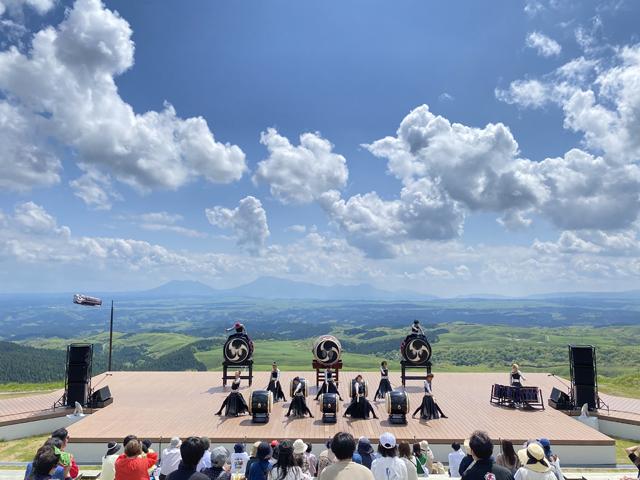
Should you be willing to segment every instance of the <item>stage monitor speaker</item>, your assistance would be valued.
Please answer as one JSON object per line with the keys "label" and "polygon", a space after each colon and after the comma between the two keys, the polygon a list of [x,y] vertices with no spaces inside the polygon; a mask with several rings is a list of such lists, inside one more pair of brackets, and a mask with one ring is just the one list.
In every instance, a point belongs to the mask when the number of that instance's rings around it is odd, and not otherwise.
{"label": "stage monitor speaker", "polygon": [[91,399],[92,403],[97,402],[105,402],[111,399],[111,394],[110,390],[108,386],[105,386],[97,390],[92,394]]}
{"label": "stage monitor speaker", "polygon": [[570,396],[566,393],[554,387],[548,400],[548,405],[555,409],[560,410],[567,410],[571,409],[571,401]]}
{"label": "stage monitor speaker", "polygon": [[574,385],[574,400],[576,408],[581,408],[586,402],[589,410],[595,410],[597,407],[597,390],[595,386],[579,385]]}

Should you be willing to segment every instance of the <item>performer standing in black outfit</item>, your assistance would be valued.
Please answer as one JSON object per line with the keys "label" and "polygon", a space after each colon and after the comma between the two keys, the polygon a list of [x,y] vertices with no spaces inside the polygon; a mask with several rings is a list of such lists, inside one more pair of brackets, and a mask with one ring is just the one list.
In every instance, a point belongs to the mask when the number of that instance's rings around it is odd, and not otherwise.
{"label": "performer standing in black outfit", "polygon": [[317,393],[315,400],[317,401],[321,394],[329,393],[333,393],[337,394],[341,402],[343,400],[338,390],[337,386],[333,377],[333,372],[331,368],[327,368],[325,371],[325,375],[323,383]]}
{"label": "performer standing in black outfit", "polygon": [[521,397],[521,393],[522,381],[525,381],[526,379],[520,370],[518,364],[513,363],[512,368],[510,374],[510,386],[515,389],[513,393],[513,401],[516,405],[522,403]]}
{"label": "performer standing in black outfit", "polygon": [[285,416],[289,417],[293,409],[294,416],[299,416],[301,417],[307,414],[312,418],[314,418],[306,403],[305,393],[304,390],[304,386],[299,377],[295,377],[293,380],[294,387],[293,394],[289,408]]}
{"label": "performer standing in black outfit", "polygon": [[347,408],[343,416],[345,417],[349,415],[353,418],[368,419],[370,414],[376,419],[378,418],[373,407],[366,397],[365,394],[365,386],[362,375],[358,375],[355,380],[353,387],[355,393],[350,404]]}
{"label": "performer standing in black outfit", "polygon": [[234,379],[231,386],[231,391],[224,401],[216,415],[222,415],[222,410],[226,408],[225,412],[225,416],[237,416],[249,412],[248,406],[242,394],[238,391],[241,383],[240,377],[241,373],[240,371],[236,371]]}
{"label": "performer standing in black outfit", "polygon": [[442,418],[448,418],[442,411],[438,404],[435,401],[432,389],[432,381],[434,377],[433,373],[428,373],[427,379],[424,383],[424,389],[425,393],[421,405],[413,412],[412,419],[420,412],[421,419],[428,420]]}
{"label": "performer standing in black outfit", "polygon": [[269,384],[268,385],[267,390],[273,393],[273,401],[277,402],[281,400],[286,402],[286,398],[281,385],[280,378],[280,371],[277,366],[277,362],[273,362],[272,367]]}
{"label": "performer standing in black outfit", "polygon": [[378,399],[385,399],[387,393],[392,391],[393,389],[388,378],[388,365],[386,361],[382,361],[380,369],[381,379],[377,390],[374,396],[374,401]]}

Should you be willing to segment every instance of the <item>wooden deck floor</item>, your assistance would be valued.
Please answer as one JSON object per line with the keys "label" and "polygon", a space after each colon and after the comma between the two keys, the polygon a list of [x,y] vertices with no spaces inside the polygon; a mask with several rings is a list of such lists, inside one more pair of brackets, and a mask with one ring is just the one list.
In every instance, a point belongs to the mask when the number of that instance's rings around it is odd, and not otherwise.
{"label": "wooden deck floor", "polygon": [[[319,406],[310,395],[315,395],[315,386],[311,390],[308,403],[316,419],[291,419],[284,417],[288,403],[275,404],[269,423],[261,425],[252,423],[249,416],[233,418],[218,417],[214,415],[230,389],[221,387],[221,372],[115,372],[102,381],[103,375],[95,379],[93,384],[109,385],[114,398],[113,404],[68,427],[74,442],[106,442],[132,433],[156,441],[164,441],[173,436],[206,435],[217,443],[231,443],[237,440],[254,441],[263,439],[300,438],[313,443],[321,443],[338,431],[346,430],[357,436],[368,436],[373,442],[383,431],[392,431],[399,439],[410,440],[426,438],[435,443],[447,443],[465,438],[475,429],[487,430],[493,438],[508,438],[519,442],[532,438],[548,437],[554,444],[612,445],[613,441],[606,436],[580,423],[561,412],[548,408],[543,411],[521,411],[493,406],[489,402],[491,384],[505,382],[506,374],[476,373],[438,373],[433,384],[438,402],[449,418],[426,422],[411,419],[407,426],[389,425],[383,402],[376,403],[379,420],[352,420],[341,417],[335,425],[321,424]],[[527,374],[527,384],[541,386],[545,400],[557,382],[545,374]],[[416,408],[422,397],[421,382],[415,381],[407,385],[412,408]],[[297,375],[312,379],[312,372],[282,372],[283,384],[287,390],[290,379]],[[261,372],[254,377],[253,389],[265,389],[269,373]],[[369,384],[371,398],[377,386],[380,375],[368,372],[365,377]],[[400,384],[399,374],[391,373],[390,379],[394,388]],[[247,400],[251,389],[245,385],[240,389]],[[344,371],[341,379],[348,381],[355,375]],[[347,397],[344,384],[340,391]]]}

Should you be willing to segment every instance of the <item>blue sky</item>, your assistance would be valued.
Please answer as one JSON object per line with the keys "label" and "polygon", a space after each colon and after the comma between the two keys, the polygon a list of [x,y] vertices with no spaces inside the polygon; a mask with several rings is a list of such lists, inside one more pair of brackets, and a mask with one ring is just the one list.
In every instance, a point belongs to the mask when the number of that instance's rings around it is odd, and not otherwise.
{"label": "blue sky", "polygon": [[[242,1],[195,2],[0,0],[0,139],[7,147],[0,160],[0,291],[147,288],[171,279],[195,279],[218,287],[233,286],[265,274],[320,283],[371,283],[387,289],[406,288],[444,295],[484,292],[520,294],[557,290],[621,290],[637,288],[640,262],[637,228],[640,153],[636,141],[640,115],[640,49],[637,28],[640,6],[633,1],[573,2],[567,0],[474,2],[346,2]],[[397,131],[402,121],[410,134]]]}

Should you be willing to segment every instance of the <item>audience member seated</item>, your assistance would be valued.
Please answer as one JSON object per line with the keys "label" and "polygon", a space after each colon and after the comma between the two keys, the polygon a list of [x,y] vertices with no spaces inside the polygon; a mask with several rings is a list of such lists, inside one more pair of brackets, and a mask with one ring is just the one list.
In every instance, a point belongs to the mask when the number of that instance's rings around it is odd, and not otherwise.
{"label": "audience member seated", "polygon": [[102,460],[102,465],[100,475],[100,480],[114,480],[115,476],[115,463],[119,455],[119,451],[121,447],[117,442],[109,442],[107,446],[107,450]]}
{"label": "audience member seated", "polygon": [[69,458],[70,464],[69,475],[67,476],[75,479],[79,473],[79,469],[72,454],[66,452],[67,444],[68,446],[69,436],[68,432],[65,428],[61,428],[54,431],[51,435],[52,438],[59,438],[62,442],[62,446],[58,448],[64,453],[60,457],[65,461]]}
{"label": "audience member seated", "polygon": [[399,456],[405,464],[407,471],[407,480],[418,480],[417,467],[417,461],[413,454],[412,448],[410,444],[406,442],[400,442],[398,450]]}
{"label": "audience member seated", "polygon": [[486,432],[476,431],[471,436],[469,440],[469,448],[474,461],[473,465],[466,469],[462,477],[463,480],[486,480],[489,478],[495,478],[495,480],[513,480],[514,478],[510,471],[503,467],[496,464],[492,458],[493,446],[491,439]]}
{"label": "audience member seated", "polygon": [[231,477],[230,472],[230,466],[226,464],[229,457],[229,451],[224,447],[220,446],[215,448],[211,451],[210,458],[211,467],[207,468],[202,471],[210,480],[225,480]]}
{"label": "audience member seated", "polygon": [[190,437],[180,444],[181,461],[177,469],[167,476],[167,480],[209,480],[208,476],[202,473],[197,472],[196,468],[205,451],[205,445],[201,438],[197,437]]}
{"label": "audience member seated", "polygon": [[230,474],[240,474],[245,475],[246,471],[247,464],[249,460],[249,456],[245,450],[245,445],[242,443],[236,443],[234,446],[234,453],[230,457],[229,462],[231,467]]}
{"label": "audience member seated", "polygon": [[537,442],[531,442],[526,448],[518,451],[518,455],[521,465],[514,476],[516,480],[556,480],[555,475],[545,455],[543,447]]}
{"label": "audience member seated", "polygon": [[422,451],[419,443],[414,443],[412,449],[413,447],[413,454],[416,461],[416,467],[417,473],[419,477],[428,477],[429,473],[428,464],[428,460],[426,454]]}
{"label": "audience member seated", "polygon": [[[32,470],[29,478],[32,480],[49,480],[53,479],[53,475],[60,463],[63,462],[61,453],[63,452],[57,448],[50,445],[44,445],[38,449],[32,463]],[[63,477],[69,477],[70,463],[67,463],[64,468],[64,473]]]}
{"label": "audience member seated", "polygon": [[[66,474],[66,478],[70,478],[68,470],[65,475],[65,470],[62,465],[58,465],[52,476],[55,480],[64,480]],[[62,447],[63,442],[58,438],[49,437],[42,446],[50,446],[59,449]],[[27,463],[25,471],[24,480],[28,480],[31,476],[33,469],[33,461],[28,463]]]}
{"label": "audience member seated", "polygon": [[310,443],[308,444],[307,445],[307,449],[305,453],[306,458],[309,466],[309,473],[310,473],[312,477],[316,477],[317,473],[317,460],[316,456],[312,452],[312,444]]}
{"label": "audience member seated", "polygon": [[249,459],[246,466],[246,474],[247,480],[249,480],[250,475],[250,471],[252,464],[258,461],[257,456],[257,450],[259,446],[262,442],[258,441],[252,445],[249,456]]}
{"label": "audience member seated", "polygon": [[545,456],[551,467],[557,480],[564,480],[564,476],[561,469],[560,465],[560,461],[559,457],[552,452],[551,448],[551,444],[549,440],[545,438],[542,438],[537,441],[544,448]]}
{"label": "audience member seated", "polygon": [[636,478],[640,479],[640,445],[634,445],[636,446],[632,446],[625,449],[626,452],[628,457],[631,461],[636,467],[639,470],[638,477]]}
{"label": "audience member seated", "polygon": [[474,459],[471,453],[469,446],[469,439],[466,439],[463,444],[463,448],[466,456],[462,460],[458,471],[460,478],[467,469],[471,466],[474,461]]}
{"label": "audience member seated", "polygon": [[200,437],[202,441],[205,448],[205,451],[196,468],[197,472],[201,472],[205,469],[211,467],[211,455],[210,448],[211,446],[209,437],[204,436]]}
{"label": "audience member seated", "polygon": [[[452,451],[448,455],[448,464],[449,476],[452,478],[460,478],[459,468],[462,461],[466,455],[461,446],[458,442],[453,442],[451,445]],[[515,451],[514,454],[515,457]]]}
{"label": "audience member seated", "polygon": [[124,454],[119,456],[115,463],[115,480],[149,480],[149,469],[156,464],[158,456],[156,452],[151,452],[144,454],[141,443],[137,438],[129,440],[124,449]]}
{"label": "audience member seated", "polygon": [[296,465],[293,452],[293,443],[289,440],[283,440],[279,445],[278,461],[277,462],[269,473],[269,480],[309,480],[312,478],[307,474],[305,474],[300,466]]}
{"label": "audience member seated", "polygon": [[427,460],[428,473],[433,474],[445,474],[445,470],[443,465],[441,462],[437,462],[427,440],[423,440],[419,443],[421,450],[425,453]]}
{"label": "audience member seated", "polygon": [[376,457],[375,453],[370,441],[367,437],[360,437],[357,448],[357,453],[359,453],[362,459],[362,465],[371,470],[371,465],[373,461]]}
{"label": "audience member seated", "polygon": [[268,480],[272,465],[270,461],[272,450],[270,446],[265,442],[261,442],[257,448],[256,455],[257,461],[252,464],[248,473],[247,480]]}
{"label": "audience member seated", "polygon": [[402,480],[407,478],[407,470],[404,463],[397,455],[397,445],[395,436],[389,432],[385,432],[380,436],[378,448],[379,457],[373,461],[371,470],[374,476],[375,480],[380,480],[397,479]]}
{"label": "audience member seated", "polygon": [[160,471],[159,480],[165,480],[168,475],[177,469],[181,461],[181,455],[180,451],[181,441],[179,437],[173,437],[170,442],[169,446],[163,450],[161,459],[160,460]]}
{"label": "audience member seated", "polygon": [[311,474],[309,464],[306,455],[307,446],[302,439],[297,439],[293,444],[293,449],[294,457],[296,464],[301,467],[303,472],[311,477],[315,475]]}
{"label": "audience member seated", "polygon": [[511,471],[514,475],[521,466],[518,456],[517,456],[512,442],[508,440],[502,440],[501,444],[501,448],[502,452],[496,457],[496,462],[497,464],[506,468]]}
{"label": "audience member seated", "polygon": [[340,432],[335,435],[331,441],[331,450],[336,458],[336,462],[326,467],[320,475],[319,480],[374,480],[373,473],[366,467],[351,461],[356,450],[356,442],[352,435],[348,433]]}
{"label": "audience member seated", "polygon": [[336,462],[337,460],[335,456],[331,450],[331,440],[326,441],[326,450],[322,451],[318,459],[317,476],[319,477],[324,469],[328,466]]}

